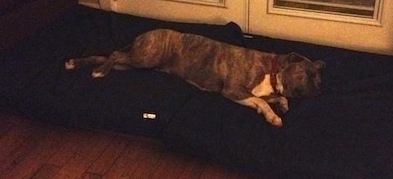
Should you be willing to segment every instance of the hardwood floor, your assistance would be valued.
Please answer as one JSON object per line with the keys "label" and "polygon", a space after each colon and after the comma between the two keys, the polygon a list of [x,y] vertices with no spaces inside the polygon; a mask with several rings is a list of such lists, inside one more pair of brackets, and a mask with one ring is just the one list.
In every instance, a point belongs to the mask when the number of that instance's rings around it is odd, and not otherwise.
{"label": "hardwood floor", "polygon": [[20,116],[4,113],[0,113],[0,178],[62,178],[66,179],[73,178],[91,179],[110,178],[186,178],[252,178],[256,177],[238,170],[227,168],[209,163],[200,159],[182,154],[166,151],[160,140],[142,137],[118,134],[117,133],[65,127],[41,123],[36,121],[30,120]]}

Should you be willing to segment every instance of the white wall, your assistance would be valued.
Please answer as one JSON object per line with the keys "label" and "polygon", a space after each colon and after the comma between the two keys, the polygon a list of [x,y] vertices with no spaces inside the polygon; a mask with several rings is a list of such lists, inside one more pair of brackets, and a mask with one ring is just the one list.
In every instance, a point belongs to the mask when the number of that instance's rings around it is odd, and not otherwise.
{"label": "white wall", "polygon": [[393,1],[389,0],[383,0],[382,26],[367,25],[309,18],[271,14],[267,13],[268,0],[225,0],[226,4],[225,7],[218,7],[185,3],[173,2],[165,0],[79,0],[91,6],[122,13],[130,14],[154,18],[167,20],[191,22],[214,23],[222,24],[231,21],[235,22],[240,25],[244,32],[246,32],[278,38],[312,43],[362,51],[393,55]]}

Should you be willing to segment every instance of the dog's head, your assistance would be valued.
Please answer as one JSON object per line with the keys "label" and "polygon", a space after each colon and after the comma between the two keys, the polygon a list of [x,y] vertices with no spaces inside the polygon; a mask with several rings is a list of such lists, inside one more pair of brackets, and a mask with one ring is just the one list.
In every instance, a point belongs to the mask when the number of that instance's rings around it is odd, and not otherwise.
{"label": "dog's head", "polygon": [[300,97],[310,97],[318,95],[320,93],[321,83],[321,72],[324,67],[325,69],[325,63],[319,60],[314,62],[302,56],[295,53],[290,53],[282,64],[281,82],[283,86],[283,90],[282,92],[284,96],[289,97],[295,98]]}

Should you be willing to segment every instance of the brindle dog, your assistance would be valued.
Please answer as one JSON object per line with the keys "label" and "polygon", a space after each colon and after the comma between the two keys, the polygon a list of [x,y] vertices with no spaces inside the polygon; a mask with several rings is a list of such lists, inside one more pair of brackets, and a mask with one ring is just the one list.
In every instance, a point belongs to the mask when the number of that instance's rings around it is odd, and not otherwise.
{"label": "brindle dog", "polygon": [[71,59],[65,63],[65,68],[69,70],[86,65],[97,65],[92,74],[94,78],[106,76],[112,68],[116,70],[127,70],[133,68],[150,68],[176,75],[203,90],[221,93],[225,97],[240,104],[256,109],[258,113],[262,113],[267,121],[275,126],[282,126],[282,120],[271,108],[268,103],[278,103],[282,112],[288,111],[288,102],[286,97],[309,97],[317,95],[320,90],[321,78],[320,71],[325,67],[325,63],[321,61],[313,62],[306,58],[295,53],[279,55],[244,48],[216,41],[199,35],[187,34],[165,29],[158,29],[140,35],[128,46],[107,56],[93,56],[85,58]]}

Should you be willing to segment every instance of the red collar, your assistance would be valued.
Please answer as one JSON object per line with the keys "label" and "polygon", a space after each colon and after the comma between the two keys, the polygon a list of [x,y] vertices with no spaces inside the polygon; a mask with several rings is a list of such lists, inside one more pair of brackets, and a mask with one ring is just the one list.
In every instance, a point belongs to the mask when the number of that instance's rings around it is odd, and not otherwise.
{"label": "red collar", "polygon": [[277,74],[279,73],[280,67],[279,57],[278,55],[274,55],[274,56],[271,60],[271,65],[270,82],[273,89],[273,93],[271,94],[275,94],[279,95],[280,93],[277,88],[277,83],[278,85],[277,78]]}

